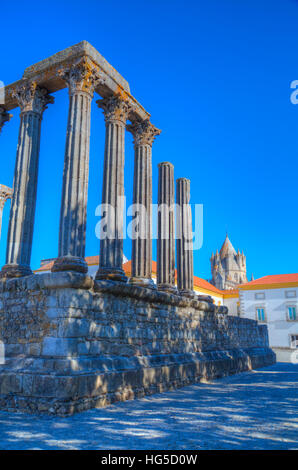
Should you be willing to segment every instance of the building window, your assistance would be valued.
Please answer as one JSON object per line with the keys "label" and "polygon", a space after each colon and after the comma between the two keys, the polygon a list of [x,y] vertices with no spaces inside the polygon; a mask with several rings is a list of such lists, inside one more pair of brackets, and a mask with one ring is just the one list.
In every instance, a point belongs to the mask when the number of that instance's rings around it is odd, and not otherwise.
{"label": "building window", "polygon": [[290,338],[291,348],[296,349],[298,348],[298,335],[291,335]]}
{"label": "building window", "polygon": [[296,321],[297,319],[297,315],[296,306],[288,306],[287,309],[287,317],[289,321]]}
{"label": "building window", "polygon": [[255,299],[257,300],[261,300],[265,299],[265,293],[263,292],[258,292],[260,293],[255,293]]}
{"label": "building window", "polygon": [[256,310],[256,317],[259,322],[266,322],[265,308],[263,307],[257,307]]}
{"label": "building window", "polygon": [[296,291],[294,290],[288,290],[290,291],[285,291],[285,297],[288,298],[295,298],[296,296]]}

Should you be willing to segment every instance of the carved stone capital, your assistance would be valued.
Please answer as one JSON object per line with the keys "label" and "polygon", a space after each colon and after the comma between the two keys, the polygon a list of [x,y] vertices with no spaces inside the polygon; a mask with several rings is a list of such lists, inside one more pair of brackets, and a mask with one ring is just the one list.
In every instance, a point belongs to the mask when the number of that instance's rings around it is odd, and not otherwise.
{"label": "carved stone capital", "polygon": [[6,122],[7,122],[12,118],[12,114],[9,114],[4,108],[0,107],[0,134],[5,123]]}
{"label": "carved stone capital", "polygon": [[20,108],[22,113],[27,112],[34,112],[38,114],[42,115],[48,104],[54,104],[54,97],[50,96],[45,88],[39,88],[35,82],[31,82],[24,84],[20,85],[12,92],[12,96],[17,99]]}
{"label": "carved stone capital", "polygon": [[58,75],[68,84],[70,96],[77,93],[82,92],[87,93],[93,97],[94,90],[99,84],[103,84],[105,80],[94,66],[94,65],[88,58],[83,58],[83,59],[72,65],[68,70],[62,69],[58,71]]}
{"label": "carved stone capital", "polygon": [[103,110],[105,118],[106,123],[113,121],[118,121],[125,125],[128,117],[128,114],[131,108],[129,104],[119,95],[114,95],[97,101],[98,107]]}
{"label": "carved stone capital", "polygon": [[161,130],[155,127],[149,120],[141,121],[136,121],[126,127],[128,131],[132,133],[134,138],[134,144],[138,146],[139,145],[147,145],[152,146],[153,143],[156,137],[161,134]]}

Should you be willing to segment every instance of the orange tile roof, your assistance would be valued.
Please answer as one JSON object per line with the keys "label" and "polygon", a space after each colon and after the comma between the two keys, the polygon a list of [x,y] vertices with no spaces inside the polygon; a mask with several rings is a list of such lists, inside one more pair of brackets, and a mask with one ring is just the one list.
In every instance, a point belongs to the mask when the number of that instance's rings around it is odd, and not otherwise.
{"label": "orange tile roof", "polygon": [[[230,289],[222,290],[220,292],[223,294],[238,294],[239,290],[238,288],[234,289]],[[240,284],[239,288],[241,286]]]}
{"label": "orange tile roof", "polygon": [[127,262],[123,264],[123,269],[126,275],[129,276],[131,275],[131,260],[127,261]]}
{"label": "orange tile roof", "polygon": [[52,270],[51,269],[54,263],[54,261],[52,261],[50,262],[46,264],[45,264],[33,272],[40,272]]}
{"label": "orange tile roof", "polygon": [[248,286],[273,284],[292,283],[298,283],[298,273],[292,273],[290,274],[270,275],[262,277],[241,285],[238,287],[244,287]]}
{"label": "orange tile roof", "polygon": [[194,286],[200,288],[201,288],[212,291],[212,292],[217,293],[222,295],[223,293],[223,291],[222,291],[207,281],[203,279],[196,276],[194,276]]}

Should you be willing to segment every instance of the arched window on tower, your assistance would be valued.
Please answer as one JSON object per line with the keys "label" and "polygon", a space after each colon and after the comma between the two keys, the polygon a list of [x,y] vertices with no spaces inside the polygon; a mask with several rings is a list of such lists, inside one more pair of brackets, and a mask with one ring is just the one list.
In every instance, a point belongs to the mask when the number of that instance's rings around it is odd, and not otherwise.
{"label": "arched window on tower", "polygon": [[235,281],[238,282],[238,274],[236,273],[235,272],[234,277]]}

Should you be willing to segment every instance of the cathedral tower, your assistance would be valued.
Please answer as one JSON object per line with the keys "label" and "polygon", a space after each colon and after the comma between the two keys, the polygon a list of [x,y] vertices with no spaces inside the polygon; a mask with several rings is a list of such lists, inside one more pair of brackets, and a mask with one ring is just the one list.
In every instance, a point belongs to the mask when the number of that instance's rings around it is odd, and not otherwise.
{"label": "cathedral tower", "polygon": [[227,290],[236,288],[240,284],[247,282],[246,267],[246,258],[243,252],[236,252],[227,235],[219,253],[217,249],[215,256],[212,252],[211,260],[211,266],[212,278],[211,283],[220,289]]}

